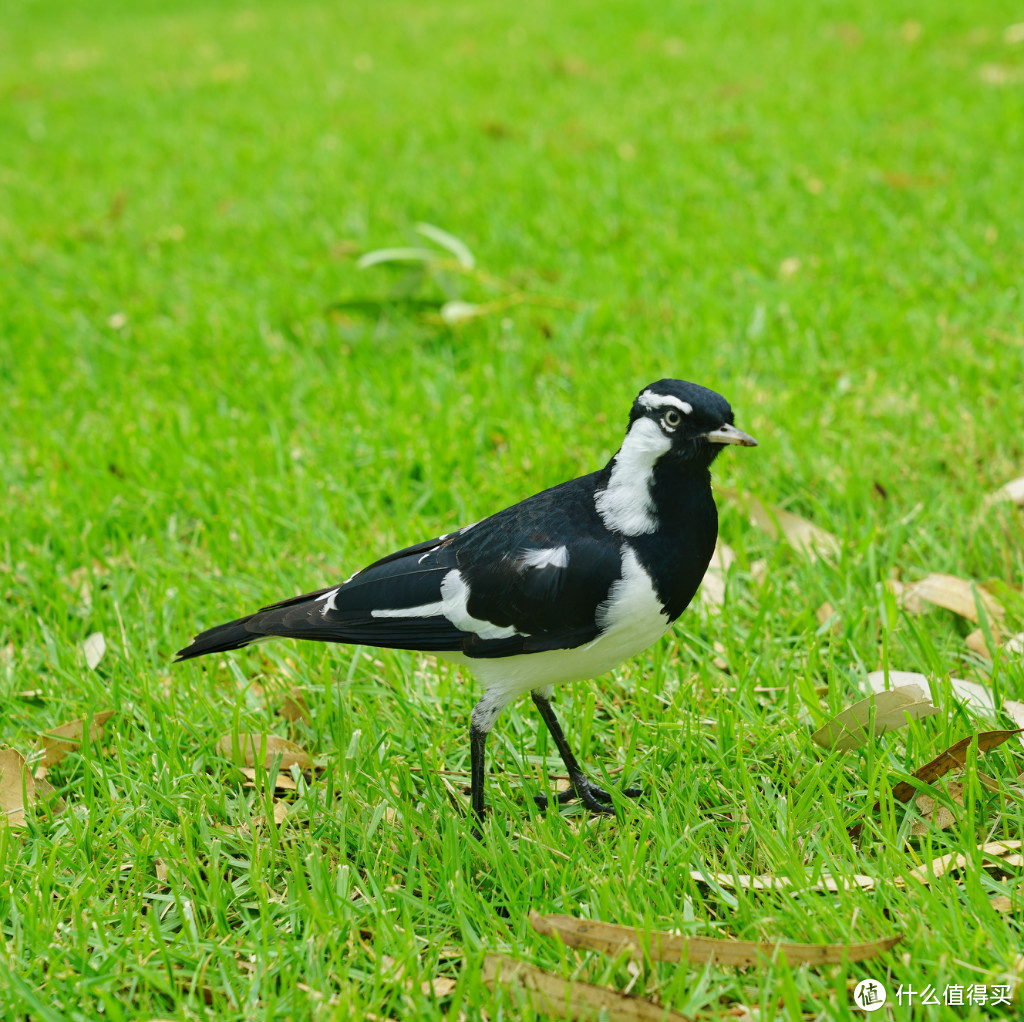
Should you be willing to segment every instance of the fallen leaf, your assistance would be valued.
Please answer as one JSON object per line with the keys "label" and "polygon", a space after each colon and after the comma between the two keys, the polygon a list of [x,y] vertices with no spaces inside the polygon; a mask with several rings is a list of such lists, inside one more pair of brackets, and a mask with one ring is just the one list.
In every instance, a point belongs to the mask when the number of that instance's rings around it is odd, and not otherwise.
{"label": "fallen leaf", "polygon": [[[114,714],[114,710],[105,710],[93,714],[90,718],[79,718],[40,734],[38,747],[42,755],[34,759],[35,774],[37,778],[44,775],[48,769],[79,748],[84,740],[94,744],[102,739],[104,725]],[[89,724],[88,737],[84,737],[86,720]]]}
{"label": "fallen leaf", "polygon": [[656,961],[745,967],[761,965],[783,954],[788,965],[809,964],[819,965],[867,959],[887,951],[902,939],[902,935],[871,942],[855,944],[816,944],[730,940],[697,936],[685,936],[659,931],[646,931],[619,925],[561,915],[541,915],[531,911],[530,922],[536,932],[546,936],[556,936],[569,947],[594,949],[613,956],[625,952]]}
{"label": "fallen leaf", "polygon": [[106,651],[106,644],[105,639],[102,633],[97,632],[89,635],[83,642],[83,649],[87,666],[91,670],[95,670],[102,659]]}
{"label": "fallen leaf", "polygon": [[736,559],[735,553],[729,546],[719,539],[716,545],[708,568],[700,587],[699,594],[701,600],[707,607],[718,608],[724,605],[728,570]]}
{"label": "fallen leaf", "polygon": [[[927,885],[934,879],[938,879],[947,873],[965,867],[970,860],[964,853],[950,853],[938,857],[911,870],[909,875],[920,882]],[[1022,846],[1022,840],[1011,839],[987,843],[980,846],[981,858],[995,860],[998,865],[1010,865],[1004,860]],[[898,881],[903,878],[893,878]]]}
{"label": "fallen leaf", "polygon": [[842,625],[839,616],[834,609],[830,602],[826,601],[819,606],[816,611],[816,618],[820,626],[828,626],[831,633],[838,636],[842,631]]}
{"label": "fallen leaf", "polygon": [[887,732],[907,725],[910,720],[920,719],[937,714],[939,711],[921,689],[915,684],[873,694],[855,703],[834,717],[811,735],[811,739],[822,747],[844,751],[848,751],[861,747],[872,737],[878,737]]}
{"label": "fallen leaf", "polygon": [[289,807],[287,803],[282,801],[274,801],[273,816],[274,823],[280,826],[285,820],[289,812]]}
{"label": "fallen leaf", "polygon": [[940,573],[932,573],[919,581],[904,587],[899,598],[901,605],[911,613],[922,613],[925,604],[931,604],[951,611],[975,623],[979,623],[979,604],[991,623],[1005,615],[1001,604],[974,581]]}
{"label": "fallen leaf", "polygon": [[977,628],[968,634],[965,638],[965,644],[971,651],[988,660],[992,660],[992,655],[988,647],[988,642],[982,628]]}
{"label": "fallen leaf", "polygon": [[[724,887],[736,887],[754,890],[778,890],[793,887],[795,882],[790,877],[769,875],[726,874],[717,872],[707,873],[697,870],[690,870],[690,877],[698,882],[707,883],[713,881]],[[818,880],[801,887],[800,890],[807,890],[837,892],[854,888],[873,890],[877,881],[866,875],[850,874],[839,878],[823,873]]]}
{"label": "fallen leaf", "polygon": [[[916,808],[923,818],[913,823],[911,829],[911,836],[922,836],[933,830],[947,829],[956,823],[956,818],[947,805],[926,794],[919,794],[914,800]],[[963,808],[963,784],[954,781],[947,784],[947,793],[953,804]]]}
{"label": "fallen leaf", "polygon": [[[293,778],[288,774],[278,772],[274,779],[274,787],[278,790],[297,790],[297,785]],[[241,766],[239,770],[248,780],[254,787],[258,778],[262,776],[267,776],[265,770],[258,770],[254,768]]]}
{"label": "fallen leaf", "polygon": [[[995,718],[1000,710],[1024,729],[1024,702],[1006,699],[997,707],[994,693],[983,684],[950,677],[949,682],[953,694],[963,701],[980,716]],[[915,684],[923,686],[927,691],[928,680],[925,675],[914,672],[892,671],[875,671],[866,676],[869,686],[875,692],[886,691],[889,683],[904,687]],[[1020,738],[1024,745],[1024,733]]]}
{"label": "fallen leaf", "polygon": [[457,981],[453,978],[449,977],[434,977],[433,979],[425,981],[421,984],[421,992],[428,996],[433,996],[439,999],[446,997],[452,993],[457,985]]}
{"label": "fallen leaf", "polygon": [[[1014,736],[1020,734],[1022,729],[991,731],[965,737],[954,744],[917,770],[913,776],[921,783],[930,784],[952,770],[964,768],[971,746],[977,743],[978,755],[998,747]],[[892,788],[893,797],[900,802],[907,802],[917,794],[920,786],[907,782],[900,782]]]}
{"label": "fallen leaf", "polygon": [[263,767],[270,767],[275,765],[280,769],[286,769],[294,765],[301,770],[311,769],[312,761],[309,755],[299,746],[288,740],[272,734],[241,733],[225,735],[218,740],[216,747],[219,753],[239,765],[252,767],[258,764]]}
{"label": "fallen leaf", "polygon": [[519,961],[500,955],[488,955],[484,960],[481,971],[482,982],[491,989],[502,988],[525,991],[537,1013],[570,1020],[581,1019],[591,1020],[601,1012],[613,1022],[690,1022],[688,1017],[650,1001],[584,982],[570,980]]}
{"label": "fallen leaf", "polygon": [[840,549],[839,541],[835,535],[796,514],[775,506],[766,504],[750,494],[741,494],[730,488],[716,487],[716,492],[728,499],[734,500],[744,507],[752,523],[777,541],[782,537],[792,546],[813,559],[817,557],[833,558],[838,556]]}
{"label": "fallen leaf", "polygon": [[[1008,914],[1015,911],[1019,911],[1024,904],[1022,897],[1024,893],[1024,888],[1017,888],[1013,896],[1001,895],[990,896],[990,905],[993,910],[1001,914]],[[1014,895],[1016,898],[1016,903],[1014,900]]]}
{"label": "fallen leaf", "polygon": [[25,827],[25,809],[32,804],[35,798],[35,783],[25,758],[14,749],[0,749],[0,821],[12,827]]}
{"label": "fallen leaf", "polygon": [[283,717],[290,722],[302,721],[307,724],[312,724],[310,712],[303,693],[296,689],[286,695],[278,712]]}
{"label": "fallen leaf", "polygon": [[1007,483],[989,495],[985,500],[985,505],[1002,502],[1011,502],[1018,505],[1024,505],[1024,475]]}

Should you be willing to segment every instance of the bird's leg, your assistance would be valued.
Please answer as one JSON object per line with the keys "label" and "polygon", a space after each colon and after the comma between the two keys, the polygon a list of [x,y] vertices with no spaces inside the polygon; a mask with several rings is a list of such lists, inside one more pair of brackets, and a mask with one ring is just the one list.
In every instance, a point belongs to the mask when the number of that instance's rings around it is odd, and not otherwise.
{"label": "bird's leg", "polygon": [[[571,788],[559,794],[556,799],[559,804],[564,804],[578,798],[592,812],[607,814],[615,813],[609,793],[589,780],[583,772],[570,748],[548,697],[534,690],[532,698],[554,741],[570,778]],[[550,805],[548,796],[535,796],[535,801],[541,809],[545,809]],[[628,797],[637,797],[643,793],[640,789],[629,788],[622,792]]]}
{"label": "bird's leg", "polygon": [[[470,728],[471,772],[471,798],[472,810],[478,822],[482,824],[485,812],[484,803],[485,751],[485,745],[488,732],[479,727],[476,722],[472,720]],[[477,838],[481,837],[478,829],[474,826],[473,833]]]}

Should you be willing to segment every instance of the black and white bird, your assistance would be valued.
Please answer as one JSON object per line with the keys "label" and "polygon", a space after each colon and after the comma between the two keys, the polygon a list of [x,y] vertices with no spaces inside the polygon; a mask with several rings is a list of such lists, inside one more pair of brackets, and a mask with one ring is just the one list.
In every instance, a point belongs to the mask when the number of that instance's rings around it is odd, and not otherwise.
{"label": "black and white bird", "polygon": [[724,445],[757,446],[753,438],[735,427],[729,402],[712,390],[687,382],[665,378],[644,388],[633,403],[623,444],[605,468],[536,494],[481,521],[385,556],[337,585],[286,600],[204,632],[177,654],[180,660],[237,649],[272,636],[423,651],[468,667],[485,687],[470,716],[471,804],[477,818],[484,818],[485,741],[503,707],[530,692],[568,771],[572,787],[558,796],[559,803],[578,798],[594,813],[612,813],[611,795],[588,779],[571,751],[551,705],[554,685],[600,676],[660,639],[693,599],[711,559],[717,539],[717,514],[708,469]]}

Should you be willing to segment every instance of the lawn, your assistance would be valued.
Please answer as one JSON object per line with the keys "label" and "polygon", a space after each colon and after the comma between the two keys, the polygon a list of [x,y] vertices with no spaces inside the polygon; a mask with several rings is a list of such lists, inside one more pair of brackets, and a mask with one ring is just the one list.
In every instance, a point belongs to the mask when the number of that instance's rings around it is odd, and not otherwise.
{"label": "lawn", "polygon": [[[0,557],[0,797],[0,1002],[10,1019],[528,1019],[546,1009],[519,981],[485,981],[484,958],[497,953],[569,981],[629,992],[696,1019],[851,1019],[857,982],[884,983],[889,1004],[870,1018],[1014,1018],[1023,999],[1021,854],[985,859],[981,844],[1022,838],[1024,749],[1016,736],[921,789],[948,811],[933,817],[897,786],[958,739],[1015,725],[1003,701],[1024,698],[1024,661],[1003,639],[1024,630],[1022,507],[985,497],[1023,473],[1024,33],[1018,4],[724,1],[717,3],[280,2],[8,0],[0,30],[0,477],[6,496]],[[758,449],[728,449],[715,465],[722,539],[734,552],[723,603],[695,602],[667,638],[613,675],[561,690],[556,706],[572,743],[599,780],[646,789],[612,819],[534,810],[531,795],[556,785],[563,767],[528,702],[506,711],[490,741],[486,840],[473,842],[466,817],[472,677],[413,653],[283,642],[172,667],[173,654],[198,631],[275,600],[333,583],[396,547],[443,533],[606,461],[617,447],[635,392],[665,375],[693,380],[726,394]],[[530,926],[531,910],[709,938],[849,944],[902,935],[902,943],[872,960],[809,968],[774,955],[745,968],[572,949]],[[939,711],[845,752],[818,746],[810,733],[866,693],[872,670],[917,672]],[[292,768],[242,770],[229,746],[239,733],[290,739],[313,763]],[[801,516],[837,538],[817,557],[750,521],[757,502]],[[907,588],[935,572],[974,582],[964,614],[906,598]],[[420,279],[391,263],[359,268],[364,253],[409,244],[437,251]],[[415,228],[438,226],[472,250],[472,270]],[[44,733],[84,718],[95,738],[57,746]],[[964,702],[950,679],[978,682],[992,705]],[[940,1002],[954,988],[974,991],[955,1009]]]}

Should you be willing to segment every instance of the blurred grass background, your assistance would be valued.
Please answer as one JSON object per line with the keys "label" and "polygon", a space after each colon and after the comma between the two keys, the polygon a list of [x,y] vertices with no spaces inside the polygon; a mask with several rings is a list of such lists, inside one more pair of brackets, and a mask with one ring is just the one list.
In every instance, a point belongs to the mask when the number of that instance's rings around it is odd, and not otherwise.
{"label": "blurred grass background", "polygon": [[[1019,925],[987,908],[994,880],[980,870],[966,885],[808,897],[709,891],[688,878],[694,863],[752,873],[822,868],[883,875],[995,831],[1020,833],[1020,804],[977,793],[960,825],[910,852],[898,820],[879,844],[851,845],[844,824],[889,787],[889,771],[909,770],[967,732],[971,721],[955,708],[860,756],[822,758],[806,741],[806,724],[856,698],[860,672],[885,665],[945,677],[977,672],[999,692],[1022,694],[1020,660],[971,658],[949,614],[908,620],[880,590],[881,580],[947,570],[986,582],[1020,623],[1020,513],[981,510],[981,496],[1022,472],[1021,176],[1024,39],[1017,5],[825,3],[449,3],[9,2],[0,29],[0,474],[6,495],[0,569],[0,741],[27,752],[37,731],[111,705],[120,712],[106,750],[69,758],[54,775],[68,811],[1,834],[5,1003],[34,1017],[439,1017],[528,1010],[479,987],[478,954],[497,947],[596,982],[625,983],[625,967],[555,951],[524,925],[528,908],[743,936],[844,940],[907,930],[906,957],[885,962],[898,981],[992,981],[1019,966]],[[467,678],[411,656],[282,644],[208,665],[168,666],[193,632],[280,597],[336,581],[395,546],[446,531],[605,461],[618,445],[632,395],[662,375],[692,379],[723,392],[762,447],[719,459],[715,478],[806,515],[843,539],[840,562],[814,565],[752,531],[735,508],[722,507],[722,534],[740,555],[724,614],[692,609],[671,638],[612,679],[566,691],[560,712],[585,759],[637,774],[653,796],[618,822],[528,815],[518,785],[537,791],[550,752],[525,709],[502,721],[491,794],[499,823],[485,848],[468,847],[441,770],[466,768]],[[434,223],[466,242],[483,273],[543,299],[449,328],[424,315],[446,299],[435,287],[392,302],[393,270],[356,268],[360,252],[415,240],[415,223]],[[744,1004],[764,1018],[845,1017],[859,966],[816,974],[775,965],[756,975],[647,968],[638,984],[681,1011],[714,1013]],[[281,831],[257,826],[260,800],[215,751],[216,737],[237,727],[291,734],[327,766]],[[274,702],[291,687],[306,692],[313,720],[285,727]],[[109,650],[95,672],[85,669],[81,642],[99,630]],[[462,280],[462,298],[485,303],[502,292],[485,279]],[[1004,748],[985,769],[1013,781],[1020,758]],[[419,985],[436,974],[458,979],[441,1001]],[[814,617],[827,599],[842,620],[836,635]]]}

